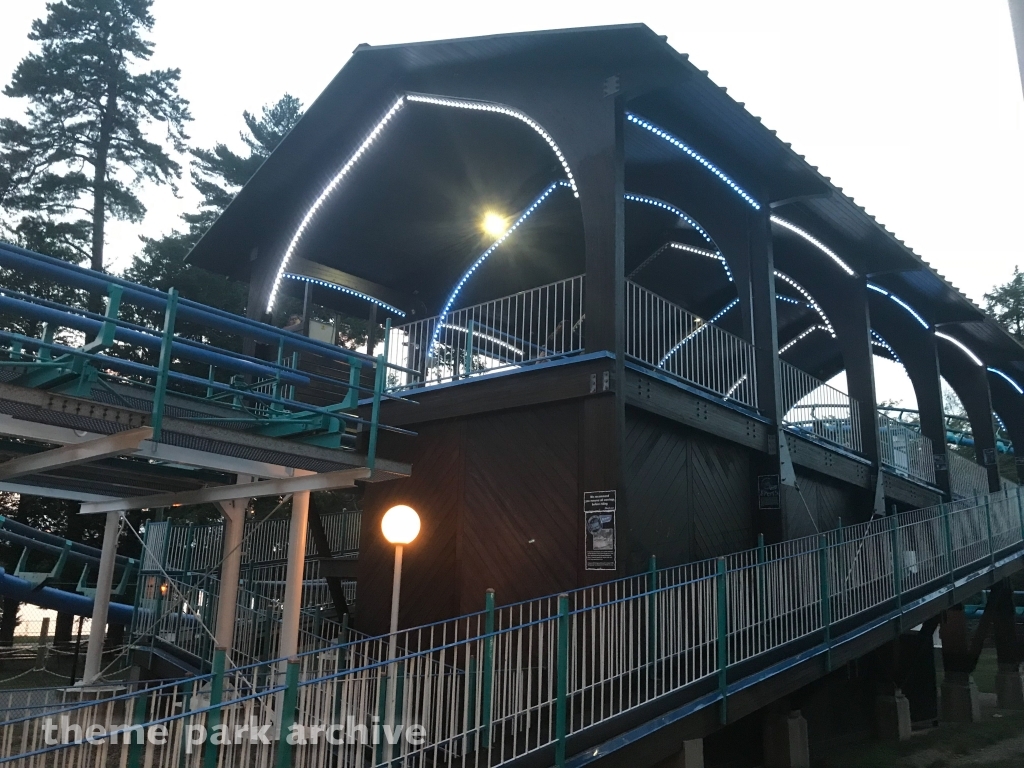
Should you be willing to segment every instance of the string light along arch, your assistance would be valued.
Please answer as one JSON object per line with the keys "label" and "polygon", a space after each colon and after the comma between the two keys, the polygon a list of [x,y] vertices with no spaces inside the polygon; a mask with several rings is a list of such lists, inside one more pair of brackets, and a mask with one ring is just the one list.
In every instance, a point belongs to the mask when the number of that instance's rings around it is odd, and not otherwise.
{"label": "string light along arch", "polygon": [[574,176],[568,163],[560,148],[548,132],[537,122],[523,112],[501,104],[476,100],[446,97],[415,93],[407,93],[399,96],[318,195],[311,206],[307,209],[291,238],[279,265],[268,299],[267,312],[272,311],[289,263],[304,235],[323,206],[365,154],[392,122],[398,112],[408,103],[419,103],[429,105],[478,111],[497,114],[515,119],[525,124],[544,140],[554,154],[566,176],[567,182],[575,197],[579,197]]}
{"label": "string light along arch", "polygon": [[481,254],[477,258],[463,274],[447,299],[438,316],[439,320],[436,324],[432,337],[430,349],[432,355],[438,341],[443,322],[450,311],[458,295],[466,283],[476,270],[484,264],[488,257],[496,251],[549,197],[553,192],[560,188],[572,188],[568,181],[558,181],[552,183],[523,211],[515,222],[490,246]]}
{"label": "string light along arch", "polygon": [[761,204],[716,166],[695,150],[678,138],[648,120],[630,112],[626,112],[625,116],[628,121],[652,133],[692,158],[705,168],[731,189],[736,194],[755,210],[761,210]]}

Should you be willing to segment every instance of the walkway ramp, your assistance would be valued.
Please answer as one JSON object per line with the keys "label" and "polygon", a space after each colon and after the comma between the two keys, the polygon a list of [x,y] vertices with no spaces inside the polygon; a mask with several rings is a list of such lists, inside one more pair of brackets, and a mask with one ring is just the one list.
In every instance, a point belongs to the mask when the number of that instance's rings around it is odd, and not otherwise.
{"label": "walkway ramp", "polygon": [[[697,738],[766,705],[1020,569],[1024,560],[1024,495],[1017,489],[880,519],[814,537],[767,546],[712,560],[649,572],[560,595],[484,611],[382,637],[356,639],[294,658],[221,671],[76,708],[78,722],[101,722],[112,706],[136,724],[168,726],[170,737],[165,744],[133,747],[76,743],[45,746],[40,738],[44,718],[31,717],[0,724],[1,763],[19,759],[25,768],[48,766],[57,756],[86,768],[120,757],[127,766],[185,764],[239,766],[254,763],[305,767],[364,765],[649,765],[685,738]],[[421,724],[425,742],[394,746],[329,743],[323,729],[318,744],[272,740],[266,744],[207,744],[188,755],[185,748],[186,725],[265,723],[300,737],[339,723],[343,714],[359,724]]]}

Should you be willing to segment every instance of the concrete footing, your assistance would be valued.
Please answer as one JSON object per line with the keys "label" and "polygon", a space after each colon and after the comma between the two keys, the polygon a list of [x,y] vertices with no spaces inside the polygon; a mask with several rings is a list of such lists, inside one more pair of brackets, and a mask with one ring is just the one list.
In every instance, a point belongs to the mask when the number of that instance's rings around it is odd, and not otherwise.
{"label": "concrete footing", "polygon": [[688,740],[683,742],[682,748],[672,763],[672,768],[704,768],[703,738],[702,739]]}
{"label": "concrete footing", "polygon": [[875,718],[877,735],[883,739],[905,741],[911,739],[912,723],[909,699],[897,688],[893,694],[877,696],[875,702]]}
{"label": "concrete footing", "polygon": [[763,729],[764,768],[810,768],[810,762],[807,721],[799,711],[792,711],[787,714],[773,713],[765,718]]}
{"label": "concrete footing", "polygon": [[941,687],[941,720],[949,722],[974,723],[980,722],[981,718],[979,693],[972,676],[957,672],[947,672]]}
{"label": "concrete footing", "polygon": [[999,663],[995,680],[998,708],[1020,710],[1024,709],[1024,676],[1021,672],[1020,664],[1012,663]]}

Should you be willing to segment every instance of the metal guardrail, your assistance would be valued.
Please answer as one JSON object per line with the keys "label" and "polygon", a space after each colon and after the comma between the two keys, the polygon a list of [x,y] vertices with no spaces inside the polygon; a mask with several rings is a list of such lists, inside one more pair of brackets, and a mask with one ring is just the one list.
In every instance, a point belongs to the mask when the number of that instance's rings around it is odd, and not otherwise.
{"label": "metal guardrail", "polygon": [[693,314],[634,282],[626,280],[625,353],[628,357],[730,400],[752,408],[757,408],[756,368],[754,347],[744,340]]}
{"label": "metal guardrail", "polygon": [[[185,572],[206,570],[220,563],[223,556],[223,523],[197,524],[174,524],[168,521],[148,522],[146,530],[146,546],[141,566],[142,572],[153,572],[161,569],[171,572]],[[286,560],[289,519],[284,517],[265,521],[246,520],[243,542],[242,565]],[[323,514],[321,518],[332,555],[358,552],[361,526],[361,510],[352,510]],[[312,532],[307,532],[306,557],[317,557],[319,553]]]}
{"label": "metal guardrail", "polygon": [[[836,636],[920,597],[948,587],[955,579],[989,567],[1024,543],[1024,495],[1018,490],[882,518],[820,535],[690,564],[642,574],[566,593],[496,609],[490,596],[485,611],[396,633],[391,657],[388,636],[355,640],[321,652],[225,672],[215,663],[214,674],[63,711],[73,723],[136,723],[167,728],[163,742],[127,745],[104,738],[98,743],[43,744],[45,717],[29,717],[0,725],[0,763],[18,759],[22,768],[43,768],[59,758],[62,764],[93,768],[118,760],[129,768],[258,764],[302,767],[407,764],[498,766],[544,748],[553,749],[557,765],[564,764],[567,737],[677,691],[717,689],[724,704],[730,671],[742,663],[746,674],[767,668],[787,646],[828,648]],[[222,724],[232,729],[253,723],[271,726],[296,739],[338,724],[342,730],[322,730],[317,744],[277,740],[219,744],[209,741],[186,751],[191,726]],[[384,724],[420,725],[424,742],[371,745],[344,742],[353,725],[372,726],[375,717]]]}
{"label": "metal guardrail", "polygon": [[[363,355],[182,298],[172,288],[166,293],[0,242],[0,268],[106,297],[106,309],[101,313],[5,288],[0,292],[0,313],[43,328],[38,338],[0,329],[0,366],[7,382],[28,387],[43,387],[75,396],[125,404],[150,413],[154,442],[161,442],[165,417],[273,433],[286,422],[290,439],[315,437],[322,446],[351,448],[356,430],[369,429],[368,459],[372,466],[378,428],[406,431],[378,424],[377,417],[385,380],[386,358]],[[346,392],[341,401],[324,407],[295,398],[296,389],[318,383],[340,386]],[[294,369],[295,356],[303,351],[325,356],[337,363],[341,379]],[[240,350],[244,340],[254,340],[276,353],[276,360],[264,360],[212,343],[210,339],[229,339]],[[356,413],[361,399],[373,397],[372,418],[365,420]],[[381,369],[373,387],[362,385],[364,369]]]}
{"label": "metal guardrail", "polygon": [[987,494],[989,490],[988,472],[985,468],[950,449],[947,451],[951,490],[954,497],[963,498],[970,498]]}
{"label": "metal guardrail", "polygon": [[881,446],[881,461],[887,467],[903,475],[935,485],[935,472],[932,441],[921,433],[916,427],[905,424],[889,417],[880,411],[878,415]]}
{"label": "metal guardrail", "polygon": [[860,403],[848,395],[785,361],[781,361],[781,385],[784,413],[783,424],[793,432],[809,434],[857,452],[862,450],[860,427]]}
{"label": "metal guardrail", "polygon": [[584,348],[584,323],[583,304],[584,276],[580,275],[469,307],[450,311],[446,316],[428,318],[392,328],[389,336],[388,361],[392,368],[388,375],[387,390],[393,391],[446,382],[581,353]]}

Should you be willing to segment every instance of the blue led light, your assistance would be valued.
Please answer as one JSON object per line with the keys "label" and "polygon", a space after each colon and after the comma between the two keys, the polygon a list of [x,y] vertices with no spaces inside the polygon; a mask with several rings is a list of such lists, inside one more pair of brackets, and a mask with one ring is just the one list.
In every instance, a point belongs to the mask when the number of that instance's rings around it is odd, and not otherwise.
{"label": "blue led light", "polygon": [[760,210],[761,206],[756,200],[728,176],[713,164],[693,149],[676,137],[648,121],[628,111],[625,116],[627,120],[647,130],[682,151],[703,166],[728,186],[747,203],[756,210]]}
{"label": "blue led light", "polygon": [[[800,293],[807,302],[809,307],[813,309],[819,316],[824,324],[823,329],[827,331],[833,339],[837,336],[829,319],[821,307],[808,291],[790,276],[778,270],[773,270],[774,277],[782,280]],[[782,298],[777,294],[777,298]]]}
{"label": "blue led light", "polygon": [[378,306],[401,317],[405,317],[406,313],[389,304],[369,295],[347,287],[332,282],[293,273],[285,272],[283,277],[303,282],[314,284],[344,293],[369,302]]}
{"label": "blue led light", "polygon": [[788,303],[799,306],[810,306],[810,305],[790,297],[780,294],[776,294],[776,299],[783,302]]}
{"label": "blue led light", "polygon": [[882,348],[889,352],[896,362],[902,365],[902,361],[901,360],[894,350],[882,336],[872,329],[870,332],[872,337],[871,342],[874,345]]}
{"label": "blue led light", "polygon": [[664,366],[670,357],[683,347],[687,343],[723,317],[732,309],[739,304],[739,299],[737,298],[731,301],[710,319],[698,328],[690,333],[682,340],[670,349],[658,363],[659,368]]}
{"label": "blue led light", "polygon": [[926,329],[930,327],[926,320],[904,301],[895,295],[890,293],[889,298],[903,308],[914,317],[921,326]]}
{"label": "blue led light", "polygon": [[1024,388],[1002,370],[990,367],[986,370],[999,376],[1012,386],[1018,394],[1024,394]]}
{"label": "blue led light", "polygon": [[656,198],[627,192],[624,196],[624,200],[650,205],[668,211],[681,218],[703,237],[708,243],[714,245],[713,241],[709,234],[694,220],[677,207]]}
{"label": "blue led light", "polygon": [[[573,189],[572,185],[567,181],[562,180],[550,184],[503,234],[473,262],[471,266],[465,271],[447,300],[438,316],[441,319],[446,318],[462,288],[471,276],[486,260],[520,225],[524,223],[537,208],[558,188]],[[437,322],[432,337],[430,349],[432,354],[437,343],[443,322]]]}
{"label": "blue led light", "polygon": [[321,191],[315,201],[307,210],[293,234],[282,258],[268,298],[267,312],[272,311],[275,303],[279,288],[289,262],[304,234],[311,225],[314,217],[372,144],[381,134],[395,115],[404,105],[405,97],[400,95],[355,151]]}
{"label": "blue led light", "polygon": [[823,243],[808,232],[786,220],[773,214],[769,217],[771,223],[778,225],[796,234],[815,247],[830,258],[851,277],[856,273],[845,261]]}
{"label": "blue led light", "polygon": [[815,325],[806,329],[778,350],[780,355],[795,345],[800,341],[808,336],[813,332],[817,330],[829,331],[829,329],[821,325]]}
{"label": "blue led light", "polygon": [[903,300],[894,294],[879,286],[871,283],[867,283],[867,288],[883,295],[887,297],[900,306],[906,311],[925,329],[929,329],[930,325],[916,310]]}

